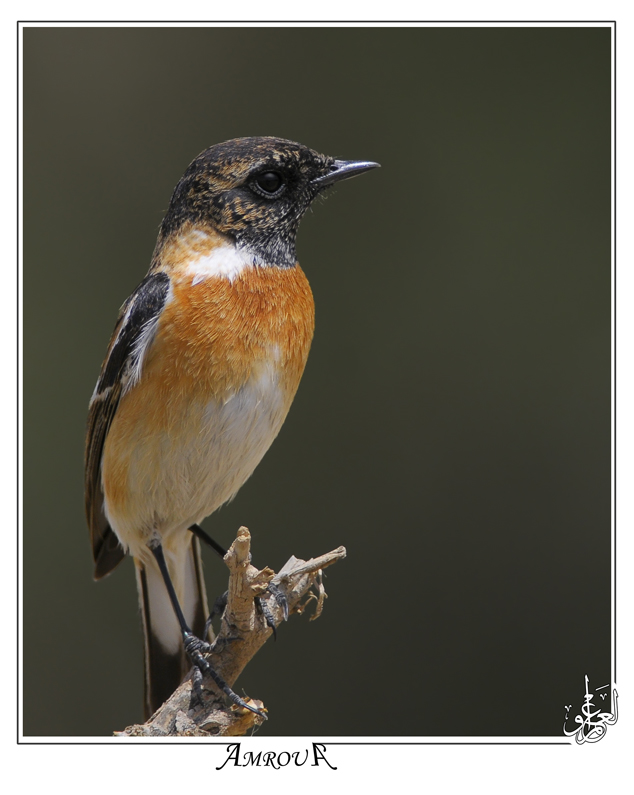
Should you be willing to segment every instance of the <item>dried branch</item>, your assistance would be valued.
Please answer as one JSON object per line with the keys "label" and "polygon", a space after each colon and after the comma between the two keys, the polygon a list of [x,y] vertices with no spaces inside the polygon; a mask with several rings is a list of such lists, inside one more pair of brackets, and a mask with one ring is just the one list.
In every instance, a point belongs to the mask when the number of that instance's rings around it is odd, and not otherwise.
{"label": "dried branch", "polygon": [[[258,597],[272,617],[276,627],[285,620],[283,601],[276,598],[275,591],[279,591],[286,599],[289,614],[302,614],[310,601],[316,601],[316,608],[311,620],[320,616],[326,596],[322,581],[322,570],[347,556],[345,548],[340,547],[322,556],[306,561],[291,557],[277,575],[269,567],[259,570],[251,565],[250,532],[242,526],[224,559],[230,571],[227,604],[221,620],[221,628],[211,651],[206,658],[214,670],[232,687],[247,664],[274,632],[266,622],[262,609],[258,609],[254,597]],[[204,678],[198,697],[191,692],[195,688],[192,671],[174,693],[145,724],[132,726],[114,734],[121,736],[242,736],[265,719],[246,709],[227,704],[227,699],[210,678]],[[261,701],[245,698],[254,707],[266,711]]]}

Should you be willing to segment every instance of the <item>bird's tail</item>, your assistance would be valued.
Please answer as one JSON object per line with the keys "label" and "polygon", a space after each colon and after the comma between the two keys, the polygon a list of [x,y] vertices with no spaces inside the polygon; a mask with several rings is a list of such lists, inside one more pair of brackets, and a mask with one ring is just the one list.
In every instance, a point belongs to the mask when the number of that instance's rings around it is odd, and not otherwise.
{"label": "bird's tail", "polygon": [[[145,671],[144,703],[145,719],[149,718],[176,689],[192,666],[183,649],[182,634],[163,579],[157,564],[152,558],[146,565],[135,559],[138,588],[144,635]],[[185,544],[175,553],[164,550],[169,572],[187,623],[195,635],[202,638],[208,610],[206,593],[203,576],[199,540],[189,533]]]}

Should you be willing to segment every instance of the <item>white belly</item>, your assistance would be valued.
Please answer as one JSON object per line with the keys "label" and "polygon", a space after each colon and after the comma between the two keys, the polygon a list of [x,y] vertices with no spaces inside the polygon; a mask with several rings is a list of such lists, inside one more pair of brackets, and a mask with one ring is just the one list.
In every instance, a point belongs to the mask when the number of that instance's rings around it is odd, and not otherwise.
{"label": "white belly", "polygon": [[[278,383],[275,365],[264,365],[243,387],[222,402],[214,400],[176,405],[177,421],[171,424],[170,432],[162,432],[136,441],[131,452],[128,474],[130,497],[125,516],[111,512],[106,498],[106,514],[120,539],[133,555],[145,557],[145,543],[152,532],[157,532],[169,548],[171,536],[199,522],[233,497],[252,473],[279,432],[290,406],[290,401]],[[140,527],[145,538],[138,537]]]}

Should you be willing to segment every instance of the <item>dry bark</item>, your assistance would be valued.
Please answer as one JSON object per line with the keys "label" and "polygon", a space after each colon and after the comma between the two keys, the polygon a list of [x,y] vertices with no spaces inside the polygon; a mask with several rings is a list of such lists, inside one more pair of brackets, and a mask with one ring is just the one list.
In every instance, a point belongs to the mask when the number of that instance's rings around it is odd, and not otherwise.
{"label": "dry bark", "polygon": [[[247,528],[242,527],[224,559],[230,571],[227,603],[213,648],[206,658],[213,669],[232,687],[243,669],[273,633],[261,610],[257,609],[254,597],[258,596],[268,609],[276,627],[284,620],[284,608],[267,588],[272,583],[286,599],[289,614],[302,614],[310,601],[317,602],[311,621],[321,614],[325,597],[321,573],[323,569],[346,556],[346,548],[340,547],[322,556],[306,561],[291,557],[277,575],[270,567],[259,570],[251,565],[250,543],[251,537]],[[228,699],[209,677],[204,678],[199,698],[193,693],[193,670],[174,693],[145,724],[137,724],[115,734],[119,736],[233,736],[246,734],[250,729],[263,723],[265,718],[243,708],[228,703]],[[261,701],[244,697],[248,704],[266,712]]]}

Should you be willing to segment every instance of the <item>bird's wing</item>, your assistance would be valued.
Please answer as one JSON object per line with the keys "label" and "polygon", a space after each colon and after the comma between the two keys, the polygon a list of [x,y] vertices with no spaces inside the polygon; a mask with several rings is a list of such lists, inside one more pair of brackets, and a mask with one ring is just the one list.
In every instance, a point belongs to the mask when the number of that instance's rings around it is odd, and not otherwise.
{"label": "bird's wing", "polygon": [[144,357],[154,338],[159,320],[170,291],[170,280],[166,273],[152,273],[146,277],[121,308],[95,390],[90,403],[85,453],[85,505],[87,521],[90,529],[95,570],[95,579],[99,579],[109,573],[124,558],[124,553],[105,516],[101,476],[101,463],[105,441],[121,397],[141,376]]}

